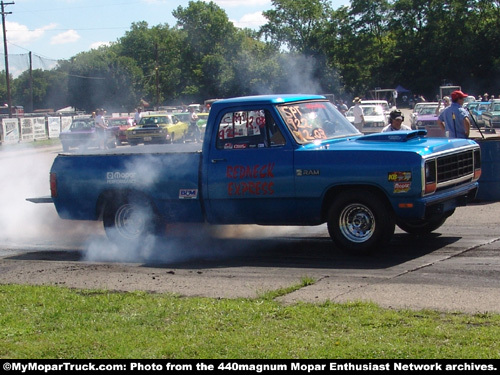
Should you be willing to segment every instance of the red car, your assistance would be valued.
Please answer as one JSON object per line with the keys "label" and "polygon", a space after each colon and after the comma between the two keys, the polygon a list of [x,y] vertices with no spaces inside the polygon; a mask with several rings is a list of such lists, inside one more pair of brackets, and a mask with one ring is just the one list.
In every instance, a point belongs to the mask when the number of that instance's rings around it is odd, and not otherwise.
{"label": "red car", "polygon": [[108,117],[107,122],[108,128],[113,128],[115,132],[116,136],[117,144],[120,145],[127,141],[126,133],[125,132],[129,127],[133,126],[134,121],[132,117]]}

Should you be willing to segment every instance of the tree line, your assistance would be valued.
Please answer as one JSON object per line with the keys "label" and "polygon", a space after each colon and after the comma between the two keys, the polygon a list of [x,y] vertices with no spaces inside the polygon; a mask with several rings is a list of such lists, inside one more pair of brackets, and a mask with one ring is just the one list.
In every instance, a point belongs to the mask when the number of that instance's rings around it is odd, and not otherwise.
{"label": "tree line", "polygon": [[[223,9],[213,2],[192,1],[185,7],[180,6],[173,11],[176,25],[163,24],[152,26],[143,21],[133,23],[125,35],[110,45],[80,53],[68,60],[60,61],[55,69],[27,71],[11,80],[12,103],[34,109],[72,106],[88,112],[102,106],[108,110],[129,112],[142,103],[150,106],[198,103],[206,99],[270,93],[330,93],[345,99],[363,95],[377,87],[392,88],[400,85],[433,100],[440,85],[446,83],[461,85],[464,91],[477,95],[487,92],[496,96],[500,93],[500,0],[351,0],[350,6],[333,9],[329,0],[273,0],[271,8],[263,12],[267,22],[259,30],[241,29],[234,26]],[[0,99],[7,101],[5,71],[0,77]]]}

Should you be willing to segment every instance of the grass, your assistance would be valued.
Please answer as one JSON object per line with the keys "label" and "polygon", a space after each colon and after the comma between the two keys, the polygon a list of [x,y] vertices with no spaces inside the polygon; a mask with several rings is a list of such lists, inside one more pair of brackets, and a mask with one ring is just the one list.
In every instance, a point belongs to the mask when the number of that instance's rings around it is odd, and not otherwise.
{"label": "grass", "polygon": [[4,143],[0,146],[6,149],[16,150],[20,149],[33,148],[40,148],[61,145],[59,138],[51,138],[53,139],[37,140],[26,142],[13,143],[9,144]]}
{"label": "grass", "polygon": [[187,298],[166,294],[154,294],[141,292],[125,293],[97,290],[79,290],[47,286],[0,285],[0,358],[66,358],[162,358],[171,359],[202,358],[224,359],[265,358],[368,358],[402,359],[407,358],[461,358],[500,358],[500,316],[496,314],[469,314],[383,309],[370,303],[337,303],[283,305],[273,299],[312,283],[311,279],[304,278],[300,284],[284,289],[268,292],[255,299],[233,299]]}

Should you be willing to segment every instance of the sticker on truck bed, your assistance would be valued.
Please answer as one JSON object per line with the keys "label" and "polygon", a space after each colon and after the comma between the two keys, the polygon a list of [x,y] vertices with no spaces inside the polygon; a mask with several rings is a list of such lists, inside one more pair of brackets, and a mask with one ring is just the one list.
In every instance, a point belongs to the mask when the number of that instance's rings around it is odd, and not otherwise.
{"label": "sticker on truck bed", "polygon": [[198,196],[198,189],[180,189],[179,192],[179,199],[196,199]]}
{"label": "sticker on truck bed", "polygon": [[135,172],[126,173],[117,171],[110,171],[106,173],[106,179],[108,184],[132,184],[136,183],[136,179],[137,175]]}

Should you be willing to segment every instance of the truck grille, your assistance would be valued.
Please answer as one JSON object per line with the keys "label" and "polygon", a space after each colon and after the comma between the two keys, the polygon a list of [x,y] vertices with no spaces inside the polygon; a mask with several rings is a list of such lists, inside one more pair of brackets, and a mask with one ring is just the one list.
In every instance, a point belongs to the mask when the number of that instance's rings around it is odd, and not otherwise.
{"label": "truck grille", "polygon": [[442,156],[437,158],[437,185],[460,179],[464,177],[472,177],[474,172],[474,151],[471,150],[449,155]]}

